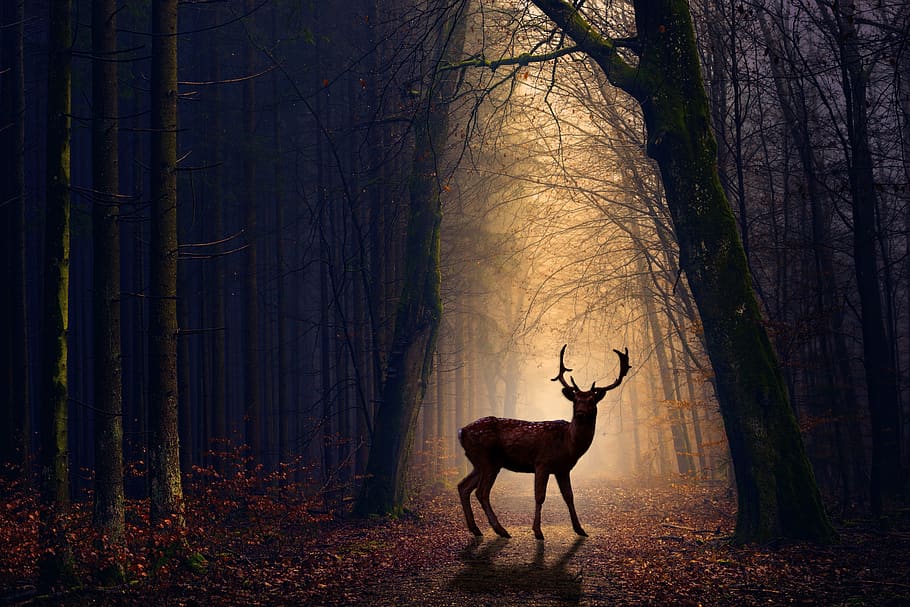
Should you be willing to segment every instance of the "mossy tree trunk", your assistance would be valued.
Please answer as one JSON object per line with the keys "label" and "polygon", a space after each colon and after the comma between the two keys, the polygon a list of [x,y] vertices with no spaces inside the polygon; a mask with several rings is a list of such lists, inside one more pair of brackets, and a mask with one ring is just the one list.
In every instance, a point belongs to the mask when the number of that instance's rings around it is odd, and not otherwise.
{"label": "mossy tree trunk", "polygon": [[0,284],[5,285],[0,297],[0,335],[5,335],[0,348],[0,466],[11,465],[16,471],[0,470],[0,475],[11,471],[14,476],[23,472],[29,477],[28,438],[30,434],[28,377],[28,342],[26,338],[27,314],[25,295],[25,224],[24,211],[25,189],[24,151],[25,115],[23,46],[24,20],[24,0],[14,0],[0,3],[0,26],[3,32],[0,41],[0,103],[4,113],[0,121],[0,166],[4,167],[0,174],[0,233]]}
{"label": "mossy tree trunk", "polygon": [[92,4],[92,77],[93,261],[94,286],[93,301],[94,330],[95,434],[94,440],[95,462],[94,525],[111,546],[122,545],[124,538],[124,490],[123,486],[120,279],[118,113],[117,63],[111,60],[116,55],[116,0],[94,0]]}
{"label": "mossy tree trunk", "polygon": [[39,586],[43,591],[59,585],[69,586],[75,583],[75,566],[71,549],[66,536],[70,509],[69,478],[67,344],[70,237],[71,85],[72,4],[69,0],[51,3],[49,10],[46,166],[46,190],[44,264],[44,291],[41,382],[40,431],[41,455],[41,496],[43,504],[39,527],[41,554],[39,558]]}
{"label": "mossy tree trunk", "polygon": [[600,65],[612,84],[628,92],[640,103],[648,134],[647,152],[659,166],[680,250],[680,266],[685,272],[704,324],[706,346],[715,374],[716,388],[735,469],[739,506],[735,537],[742,542],[782,537],[827,541],[835,536],[822,504],[774,352],[763,324],[732,210],[719,182],[716,148],[688,4],[684,0],[634,1],[637,37],[621,43],[637,56],[637,62],[627,62],[617,51],[617,43],[596,31],[572,5],[562,0],[533,0],[535,4]]}
{"label": "mossy tree trunk", "polygon": [[366,478],[356,501],[354,512],[360,515],[392,513],[401,509],[406,497],[405,472],[413,441],[419,411],[431,375],[441,314],[439,252],[442,184],[438,175],[439,161],[449,130],[449,102],[457,86],[457,71],[438,69],[452,62],[462,51],[466,26],[462,11],[456,8],[439,29],[437,60],[414,124],[415,137],[406,234],[404,276],[379,404],[376,414]]}
{"label": "mossy tree trunk", "polygon": [[149,310],[149,412],[148,443],[150,511],[153,526],[183,525],[183,500],[179,461],[177,363],[177,193],[176,180],[177,144],[177,0],[156,0],[152,5],[151,135],[151,208]]}

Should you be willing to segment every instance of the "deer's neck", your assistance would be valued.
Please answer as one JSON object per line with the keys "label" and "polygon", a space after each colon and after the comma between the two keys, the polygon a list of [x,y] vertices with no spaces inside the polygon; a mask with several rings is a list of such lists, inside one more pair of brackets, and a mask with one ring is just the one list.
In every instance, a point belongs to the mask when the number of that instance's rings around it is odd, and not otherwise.
{"label": "deer's neck", "polygon": [[573,451],[577,453],[579,457],[587,451],[592,443],[595,431],[595,426],[596,418],[586,419],[581,419],[574,415],[569,427],[570,439],[573,447]]}

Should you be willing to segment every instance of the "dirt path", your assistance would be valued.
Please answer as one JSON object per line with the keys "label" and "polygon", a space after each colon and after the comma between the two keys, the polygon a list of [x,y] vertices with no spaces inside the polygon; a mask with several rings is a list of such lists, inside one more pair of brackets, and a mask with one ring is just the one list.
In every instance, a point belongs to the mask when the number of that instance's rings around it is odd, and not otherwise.
{"label": "dirt path", "polygon": [[[535,606],[591,604],[615,604],[619,597],[614,589],[608,587],[603,576],[596,574],[585,564],[606,550],[613,534],[611,530],[591,523],[583,523],[590,537],[584,538],[578,536],[572,531],[564,503],[552,486],[550,498],[545,504],[542,529],[546,539],[540,542],[535,539],[530,528],[534,501],[530,485],[531,477],[519,478],[512,482],[506,481],[494,497],[494,507],[513,537],[509,539],[499,538],[490,530],[479,506],[475,506],[485,537],[474,540],[464,531],[463,547],[458,553],[456,562],[409,580],[402,580],[396,598],[387,604],[462,605],[522,605]],[[581,492],[578,508],[583,521],[592,520],[590,493]]]}
{"label": "dirt path", "polygon": [[[491,532],[478,505],[475,510],[485,536],[475,541],[466,531],[458,509],[441,523],[447,544],[441,559],[438,544],[425,548],[434,551],[434,565],[422,566],[419,560],[373,579],[367,573],[359,590],[340,596],[329,592],[311,604],[418,605],[432,607],[463,605],[482,606],[522,605],[531,607],[555,605],[614,606],[675,605],[687,606],[812,605],[889,606],[910,605],[910,550],[900,533],[869,535],[866,531],[846,530],[839,545],[828,547],[798,545],[735,547],[725,540],[734,526],[734,507],[721,490],[682,486],[645,490],[634,490],[580,482],[575,493],[579,516],[590,537],[581,539],[572,532],[566,509],[554,486],[550,488],[543,518],[544,541],[535,540],[529,527],[534,511],[529,477],[518,476],[498,482],[492,497],[494,508],[513,538],[504,540]],[[452,509],[457,509],[457,500],[452,496]]]}
{"label": "dirt path", "polygon": [[572,531],[567,511],[554,482],[543,509],[543,541],[535,540],[530,527],[533,516],[532,478],[527,475],[504,475],[493,489],[492,504],[513,538],[503,540],[492,533],[478,506],[475,511],[486,536],[477,540],[467,532],[454,488],[421,500],[418,515],[389,520],[327,522],[314,527],[291,523],[284,514],[269,523],[227,528],[218,543],[200,544],[210,562],[205,574],[176,569],[112,589],[86,588],[60,596],[15,601],[21,605],[106,605],[153,607],[328,606],[366,605],[383,607],[526,606],[574,605],[614,607],[671,606],[739,607],[788,605],[838,607],[910,607],[910,521],[894,516],[887,532],[862,521],[839,522],[840,543],[830,546],[799,544],[735,547],[727,541],[734,525],[735,507],[725,488],[683,484],[644,488],[580,479],[575,483],[577,511],[589,538],[578,538]]}

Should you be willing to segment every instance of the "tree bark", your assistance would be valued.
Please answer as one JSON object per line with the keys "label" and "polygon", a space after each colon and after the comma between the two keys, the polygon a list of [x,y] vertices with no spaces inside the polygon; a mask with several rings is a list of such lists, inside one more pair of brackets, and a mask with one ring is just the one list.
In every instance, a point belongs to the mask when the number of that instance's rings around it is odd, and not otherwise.
{"label": "tree bark", "polygon": [[431,372],[442,309],[440,293],[439,245],[442,185],[438,175],[438,158],[448,135],[449,103],[457,85],[457,74],[452,70],[439,70],[462,52],[466,26],[463,14],[457,8],[441,25],[438,38],[439,50],[428,92],[421,100],[422,108],[414,124],[415,136],[405,248],[404,279],[396,313],[392,341],[375,421],[373,440],[365,479],[355,505],[355,513],[360,515],[389,513],[402,509],[406,497],[405,472],[412,445],[417,418]]}
{"label": "tree bark", "polygon": [[886,505],[898,499],[902,490],[903,480],[900,458],[900,422],[896,367],[891,346],[886,334],[881,298],[876,250],[876,216],[878,203],[868,131],[868,115],[866,97],[868,70],[863,64],[854,20],[855,6],[851,0],[834,2],[833,10],[838,29],[833,33],[837,36],[841,58],[842,80],[847,107],[847,128],[850,148],[848,152],[848,173],[850,181],[854,261],[862,318],[863,354],[873,439],[870,493],[873,513],[881,514]]}
{"label": "tree bark", "polygon": [[177,0],[158,0],[152,4],[151,139],[151,213],[149,311],[149,426],[148,430],[149,486],[151,521],[153,526],[184,526],[183,499],[179,460],[177,363],[177,189],[176,184],[177,138]]}
{"label": "tree bark", "polygon": [[24,0],[0,3],[0,25],[3,29],[0,59],[0,97],[0,104],[4,109],[4,115],[0,122],[0,166],[6,167],[0,174],[0,225],[4,231],[0,235],[0,273],[0,280],[5,287],[0,295],[0,334],[6,335],[0,347],[0,466],[9,465],[17,469],[13,474],[23,473],[29,477],[29,459],[28,438],[30,434],[28,371],[27,311],[25,291],[25,172],[24,168],[25,132],[24,64],[23,60]]}
{"label": "tree bark", "polygon": [[785,73],[783,67],[794,53],[788,40],[782,36],[777,43],[764,16],[760,15],[761,30],[767,40],[772,59],[770,64],[787,129],[794,141],[805,182],[805,195],[809,204],[814,285],[817,310],[813,313],[822,319],[820,342],[822,371],[823,377],[817,379],[823,384],[817,399],[833,410],[835,439],[838,446],[839,470],[842,480],[842,502],[846,505],[855,498],[855,488],[862,475],[864,457],[859,433],[846,431],[848,426],[854,426],[860,422],[855,407],[856,397],[843,325],[843,307],[838,301],[843,298],[831,284],[836,272],[830,244],[831,238],[828,217],[832,211],[822,205],[824,186],[818,175],[816,154],[809,132],[810,111],[807,106],[805,91],[800,89],[799,79],[794,77],[799,66],[792,66],[792,73]]}
{"label": "tree bark", "polygon": [[600,65],[612,83],[632,95],[641,106],[648,134],[647,153],[658,162],[680,250],[680,266],[685,272],[704,325],[707,350],[715,372],[717,392],[735,469],[739,504],[735,537],[740,543],[782,537],[827,541],[835,535],[827,518],[790,404],[778,363],[764,327],[735,220],[718,178],[716,148],[688,4],[682,0],[635,1],[637,66],[627,63],[616,51],[615,43],[594,30],[572,5],[562,0],[534,0],[535,4]]}
{"label": "tree bark", "polygon": [[95,464],[94,525],[110,544],[116,546],[124,541],[124,493],[123,486],[121,348],[119,198],[118,97],[116,51],[116,0],[94,0],[92,4],[92,92],[93,242],[94,304]]}
{"label": "tree bark", "polygon": [[[211,303],[213,331],[211,336],[212,396],[209,412],[210,437],[216,441],[207,446],[215,451],[226,451],[228,438],[226,400],[226,347],[225,256],[217,255],[210,261],[211,267],[209,290],[211,294]],[[220,242],[225,236],[225,218],[222,155],[224,143],[222,120],[222,98],[221,87],[215,86],[212,92],[212,109],[207,124],[212,125],[209,136],[211,175],[212,222],[209,242]],[[217,81],[221,79],[219,46],[217,41],[209,62],[210,80]],[[221,11],[216,6],[211,11],[209,28],[217,23]],[[218,472],[225,473],[224,457],[216,457],[214,462]]]}
{"label": "tree bark", "polygon": [[39,539],[41,550],[39,561],[39,587],[44,591],[59,585],[69,586],[75,583],[75,565],[71,548],[66,536],[70,511],[69,466],[67,343],[70,246],[71,89],[72,6],[70,0],[62,0],[49,7],[46,166],[46,205],[42,366],[41,373],[41,424],[40,431],[41,453],[41,496],[44,507],[39,524]]}
{"label": "tree bark", "polygon": [[[257,153],[255,139],[255,78],[249,77],[244,80],[242,94],[242,122],[244,139],[243,204],[247,239],[244,296],[243,356],[245,373],[244,390],[244,421],[246,442],[251,451],[250,466],[254,466],[262,461],[262,415],[259,334],[259,321],[257,256]],[[245,41],[243,45],[243,62],[249,74],[254,74],[254,63],[252,41]],[[253,10],[253,2],[246,0],[244,9],[250,14]]]}

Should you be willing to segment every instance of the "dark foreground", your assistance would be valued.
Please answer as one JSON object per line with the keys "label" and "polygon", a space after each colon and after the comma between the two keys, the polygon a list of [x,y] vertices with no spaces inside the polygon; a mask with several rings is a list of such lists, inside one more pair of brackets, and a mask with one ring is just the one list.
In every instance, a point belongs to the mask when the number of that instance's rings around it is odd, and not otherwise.
{"label": "dark foreground", "polygon": [[288,516],[241,522],[235,531],[226,527],[222,542],[201,547],[208,560],[207,572],[195,573],[176,567],[120,587],[105,589],[92,588],[40,598],[31,589],[28,579],[4,580],[0,603],[27,605],[253,606],[258,605],[416,605],[427,606],[491,605],[717,606],[795,605],[896,607],[910,605],[910,528],[899,520],[887,534],[859,521],[838,523],[841,541],[833,546],[792,545],[731,546],[727,540],[734,524],[734,505],[722,488],[676,485],[645,489],[621,487],[615,484],[576,481],[576,502],[588,539],[575,537],[554,482],[543,510],[544,542],[534,540],[530,527],[533,511],[530,475],[504,475],[493,490],[492,500],[501,520],[514,537],[507,540],[492,535],[475,501],[476,513],[486,537],[475,541],[465,529],[455,489],[421,501],[418,514],[397,520],[327,522],[298,526]]}

